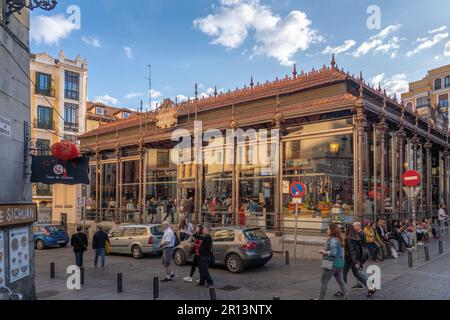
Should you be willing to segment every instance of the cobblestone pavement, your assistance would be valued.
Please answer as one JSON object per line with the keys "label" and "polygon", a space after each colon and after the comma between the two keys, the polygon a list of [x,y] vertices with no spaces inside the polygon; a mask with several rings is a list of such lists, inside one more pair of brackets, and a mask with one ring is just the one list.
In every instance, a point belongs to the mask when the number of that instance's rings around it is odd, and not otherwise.
{"label": "cobblestone pavement", "polygon": [[[63,249],[52,249],[36,252],[36,287],[38,299],[59,300],[146,300],[153,299],[153,277],[163,277],[163,273],[160,257],[151,255],[139,261],[127,256],[108,256],[105,270],[93,268],[93,252],[89,251],[85,256],[85,284],[81,290],[68,290],[66,286],[67,274],[66,269],[74,260],[71,247]],[[217,266],[210,271],[215,282],[218,300],[272,300],[276,295],[282,299],[306,300],[317,298],[320,290],[320,261],[298,260],[298,264],[286,266],[283,256],[276,256],[266,266],[248,270],[241,274],[232,274]],[[408,268],[408,261],[406,253],[394,260],[387,260],[379,265],[382,273],[382,287],[372,299],[404,300],[409,299],[443,299],[450,300],[450,241],[444,241],[444,255],[438,255],[438,241],[434,240],[429,243],[431,261],[425,261],[423,246],[419,248],[417,258],[414,259],[414,268]],[[182,279],[189,271],[190,266],[180,267],[174,266],[177,277],[173,282],[160,283],[160,300],[209,300],[209,291],[205,288],[199,288],[193,284],[185,283]],[[359,300],[367,299],[364,290],[351,290],[350,299]],[[343,299],[332,296],[339,289],[333,279],[329,286],[327,299]],[[116,273],[123,273],[123,293],[117,293]],[[56,279],[50,279],[50,262],[56,263]],[[357,282],[350,273],[349,278],[350,286]],[[221,290],[227,286],[235,287],[233,291]]]}

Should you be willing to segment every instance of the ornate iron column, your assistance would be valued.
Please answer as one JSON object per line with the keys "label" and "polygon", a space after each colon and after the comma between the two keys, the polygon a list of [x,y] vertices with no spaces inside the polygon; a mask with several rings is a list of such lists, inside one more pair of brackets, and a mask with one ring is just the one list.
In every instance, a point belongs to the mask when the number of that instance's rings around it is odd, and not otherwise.
{"label": "ornate iron column", "polygon": [[238,173],[237,168],[238,164],[237,157],[237,145],[236,140],[234,135],[238,125],[235,117],[234,108],[234,104],[232,107],[232,117],[229,123],[229,129],[233,131],[233,140],[231,141],[232,145],[232,151],[233,155],[232,162],[232,218],[234,224],[239,226],[239,211],[238,190],[238,176],[237,178]]}
{"label": "ornate iron column", "polygon": [[431,167],[432,163],[431,158],[431,154],[432,144],[429,138],[430,137],[427,137],[427,141],[424,145],[424,147],[426,151],[426,184],[425,188],[426,200],[426,215],[430,217],[431,211],[431,191],[432,193],[431,186],[431,171],[432,173]]}
{"label": "ornate iron column", "polygon": [[101,211],[100,204],[101,204],[100,197],[101,197],[100,192],[100,185],[101,181],[100,177],[101,173],[100,154],[100,150],[98,145],[98,141],[97,140],[96,150],[95,148],[96,168],[96,202],[95,200],[96,206],[96,222],[100,222]]}
{"label": "ornate iron column", "polygon": [[443,168],[443,172],[444,190],[444,194],[443,201],[447,208],[448,208],[447,203],[448,205],[448,186],[447,182],[448,176],[448,161],[449,153],[447,149],[446,149],[442,152]]}
{"label": "ornate iron column", "polygon": [[363,79],[361,74],[360,80],[359,97],[356,103],[356,114],[354,117],[354,121],[356,129],[357,139],[357,191],[356,189],[357,197],[357,204],[355,212],[361,217],[363,216],[363,146],[363,136],[365,132],[366,118],[364,110],[364,94]]}
{"label": "ornate iron column", "polygon": [[381,153],[380,158],[380,196],[380,203],[381,209],[380,211],[383,216],[385,213],[385,155],[385,144],[386,122],[385,116],[387,105],[387,97],[385,94],[383,101],[383,105],[381,114],[381,118],[380,122],[378,126],[378,132],[379,136]]}
{"label": "ornate iron column", "polygon": [[396,132],[399,156],[398,167],[398,182],[399,180],[398,187],[398,213],[403,215],[403,209],[404,195],[403,191],[402,178],[404,171],[404,147],[405,139],[406,135],[404,129],[404,122],[405,108],[402,104],[402,115],[400,121],[400,127],[398,132]]}
{"label": "ornate iron column", "polygon": [[277,168],[276,179],[275,202],[275,236],[282,236],[281,226],[282,222],[282,211],[281,207],[282,187],[282,181],[283,159],[283,148],[282,139],[283,125],[282,127],[283,119],[282,113],[280,110],[280,101],[277,95],[277,106],[275,115],[274,120],[274,128],[279,131],[278,139],[279,151],[278,157],[276,160],[278,163]]}
{"label": "ornate iron column", "polygon": [[143,175],[144,171],[143,169],[144,163],[143,163],[145,152],[145,147],[143,141],[142,134],[139,140],[138,146],[139,160],[139,195],[138,206],[139,210],[138,215],[138,220],[137,218],[138,223],[142,223],[142,219],[144,203],[144,198],[143,200],[144,192],[144,182]]}
{"label": "ornate iron column", "polygon": [[116,223],[120,223],[120,213],[121,215],[120,209],[122,204],[121,203],[121,199],[120,190],[121,186],[120,179],[121,178],[120,173],[120,163],[121,149],[119,141],[119,133],[117,130],[116,135],[115,155],[116,157],[116,202],[115,215],[114,219]]}

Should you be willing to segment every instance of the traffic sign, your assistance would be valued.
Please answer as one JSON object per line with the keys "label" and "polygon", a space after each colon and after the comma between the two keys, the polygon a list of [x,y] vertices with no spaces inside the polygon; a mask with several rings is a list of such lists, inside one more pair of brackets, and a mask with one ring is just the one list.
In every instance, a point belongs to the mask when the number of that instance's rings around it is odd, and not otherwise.
{"label": "traffic sign", "polygon": [[417,171],[411,170],[408,171],[404,173],[402,181],[403,181],[403,185],[407,187],[417,187],[420,183],[420,175]]}
{"label": "traffic sign", "polygon": [[296,182],[291,183],[290,190],[290,195],[294,198],[302,198],[306,193],[306,185],[303,183],[298,181],[294,181]]}

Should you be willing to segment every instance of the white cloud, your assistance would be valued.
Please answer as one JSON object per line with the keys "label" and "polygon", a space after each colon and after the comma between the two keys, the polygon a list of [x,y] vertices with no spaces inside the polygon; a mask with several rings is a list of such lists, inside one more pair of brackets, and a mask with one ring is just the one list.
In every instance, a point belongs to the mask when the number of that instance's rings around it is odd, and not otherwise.
{"label": "white cloud", "polygon": [[143,96],[145,94],[141,93],[132,92],[128,94],[124,97],[127,99],[130,99]]}
{"label": "white cloud", "polygon": [[390,95],[395,94],[400,101],[401,99],[401,94],[409,90],[409,83],[407,77],[407,75],[403,73],[394,75],[389,78],[386,78],[384,73],[372,77],[369,81],[373,86],[378,87],[379,84],[381,84],[382,88],[386,90],[387,94]]}
{"label": "white cloud", "polygon": [[325,54],[333,54],[331,53],[339,54],[345,52],[349,50],[356,45],[356,41],[352,40],[346,40],[342,45],[334,47],[328,46],[326,48],[323,52]]}
{"label": "white cloud", "polygon": [[161,92],[157,90],[151,89],[151,98],[154,99],[158,98],[162,96],[162,93]]}
{"label": "white cloud", "polygon": [[34,16],[31,18],[30,35],[31,40],[38,44],[42,43],[48,45],[57,45],[61,39],[67,38],[73,31],[77,28],[75,24],[63,15],[55,15],[53,16]]}
{"label": "white cloud", "polygon": [[399,41],[398,37],[393,37],[387,42],[385,42],[386,38],[401,28],[400,24],[395,25],[391,25],[387,27],[377,34],[370,37],[368,41],[366,41],[359,46],[353,53],[353,57],[360,57],[367,54],[372,51],[376,52],[380,52],[385,54],[394,53],[396,56],[396,51],[399,47],[398,43]]}
{"label": "white cloud", "polygon": [[135,59],[134,58],[134,52],[132,48],[128,46],[124,46],[123,49],[127,58],[131,60]]}
{"label": "white cloud", "polygon": [[104,94],[106,95],[100,96],[95,97],[94,103],[95,102],[97,102],[102,103],[108,105],[110,104],[115,105],[118,103],[118,99],[110,96],[108,94]]}
{"label": "white cloud", "polygon": [[407,57],[411,57],[424,50],[425,50],[429,49],[443,41],[448,38],[449,34],[447,33],[438,33],[430,39],[425,38],[420,40],[422,40],[419,45],[414,50],[407,52]]}
{"label": "white cloud", "polygon": [[443,26],[439,28],[438,28],[428,31],[429,35],[430,34],[441,32],[447,30],[447,26]]}
{"label": "white cloud", "polygon": [[318,35],[316,31],[311,29],[311,21],[307,18],[306,14],[300,11],[291,11],[287,17],[283,19],[271,11],[270,7],[261,4],[259,0],[220,0],[221,5],[216,14],[211,14],[203,18],[194,20],[194,26],[198,28],[204,33],[214,38],[211,44],[221,45],[228,49],[234,49],[240,47],[248,37],[249,33],[254,32],[255,36],[255,43],[253,50],[255,55],[265,55],[276,59],[283,65],[288,65],[293,63],[293,56],[299,51],[303,51],[309,48],[312,43],[321,41],[322,37]]}
{"label": "white cloud", "polygon": [[82,36],[82,41],[86,43],[88,45],[96,48],[100,48],[102,47],[102,43],[101,42],[98,38],[99,37],[91,36]]}
{"label": "white cloud", "polygon": [[190,100],[190,98],[184,95],[181,94],[176,96],[178,104],[179,103],[187,101],[189,98]]}
{"label": "white cloud", "polygon": [[448,41],[445,46],[444,55],[446,56],[450,56],[450,41]]}

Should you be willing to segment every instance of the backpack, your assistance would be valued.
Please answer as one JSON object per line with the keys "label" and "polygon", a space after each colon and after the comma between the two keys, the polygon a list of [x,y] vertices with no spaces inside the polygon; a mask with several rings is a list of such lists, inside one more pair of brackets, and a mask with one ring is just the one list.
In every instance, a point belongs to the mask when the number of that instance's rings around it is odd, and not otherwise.
{"label": "backpack", "polygon": [[180,240],[177,233],[175,232],[174,231],[175,240],[174,247],[178,247],[180,244]]}

